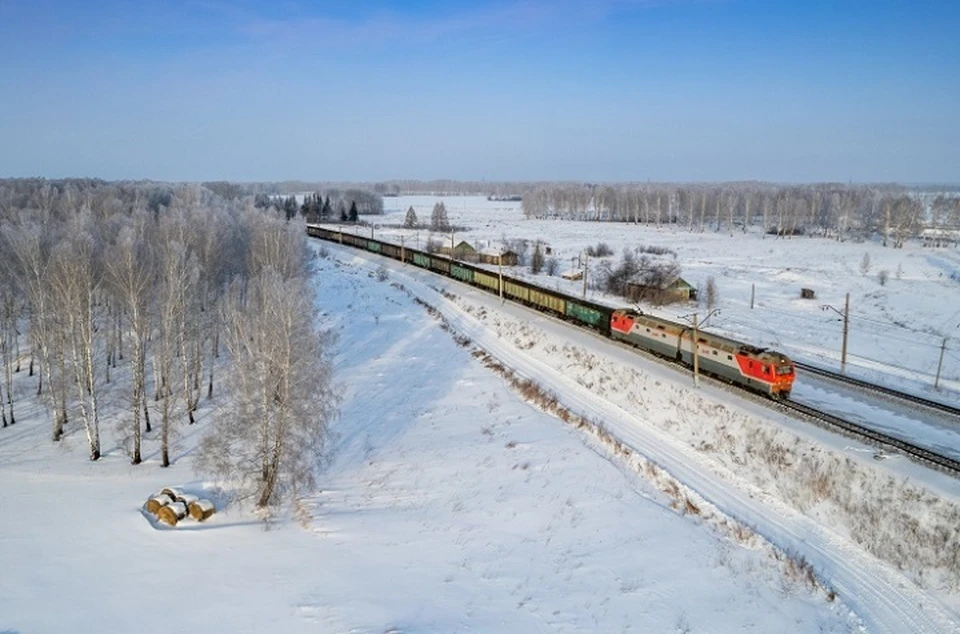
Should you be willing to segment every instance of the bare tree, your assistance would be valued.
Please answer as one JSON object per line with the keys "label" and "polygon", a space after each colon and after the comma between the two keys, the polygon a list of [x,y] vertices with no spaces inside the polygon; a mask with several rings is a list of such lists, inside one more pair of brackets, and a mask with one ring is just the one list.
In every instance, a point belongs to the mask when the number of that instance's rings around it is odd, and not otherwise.
{"label": "bare tree", "polygon": [[159,380],[159,393],[155,396],[160,402],[161,430],[161,467],[170,466],[170,440],[176,396],[174,389],[178,378],[174,374],[176,368],[173,361],[183,353],[183,328],[187,294],[191,292],[191,286],[196,283],[197,273],[196,261],[188,251],[186,244],[180,240],[183,227],[182,218],[168,217],[162,220],[158,232],[158,277],[155,310],[159,335],[153,347],[154,368]]}
{"label": "bare tree", "polygon": [[448,217],[447,210],[443,201],[439,201],[434,205],[431,216],[431,223],[430,227],[431,231],[446,232],[450,230],[450,225]]}
{"label": "bare tree", "polygon": [[[151,310],[154,285],[154,260],[145,232],[146,215],[141,215],[121,230],[115,244],[111,249],[106,260],[106,271],[110,285],[128,316],[129,333],[133,343],[132,369],[133,383],[130,402],[132,441],[132,464],[138,464],[142,461],[141,444],[141,412],[147,412],[146,386],[146,354],[151,324]],[[149,418],[147,418],[146,430],[150,431]]]}
{"label": "bare tree", "polygon": [[99,243],[94,233],[93,220],[88,210],[84,210],[73,219],[68,235],[55,247],[51,268],[51,280],[58,312],[62,315],[62,335],[68,342],[69,361],[79,409],[86,433],[91,461],[99,460],[101,454],[99,424],[99,400],[96,377],[95,338],[99,328],[99,297],[101,286]]}
{"label": "bare tree", "polygon": [[535,244],[534,250],[530,262],[530,270],[532,274],[538,274],[542,271],[544,264],[544,256],[540,241],[538,240]]}
{"label": "bare tree", "polygon": [[[51,262],[53,246],[57,239],[59,225],[51,221],[48,214],[39,212],[34,214],[23,213],[11,223],[4,227],[4,231],[18,265],[18,271],[28,301],[29,311],[29,333],[33,354],[40,359],[41,378],[38,382],[37,396],[47,396],[52,409],[52,440],[60,441],[68,416],[66,402],[67,398],[66,361],[64,352],[65,338],[58,322],[63,318],[62,311],[57,310],[51,283]],[[48,387],[46,395],[42,389],[45,383]]]}
{"label": "bare tree", "polygon": [[[3,367],[3,382],[0,386],[0,416],[3,428],[16,423],[15,408],[13,393],[13,370],[15,363],[17,330],[22,304],[21,293],[16,275],[11,262],[8,258],[1,258],[0,263],[0,363]],[[0,233],[0,251],[9,252],[10,248],[6,243],[6,237]],[[9,406],[9,420],[6,412]]]}
{"label": "bare tree", "polygon": [[300,277],[286,278],[268,268],[251,280],[245,290],[239,280],[229,288],[224,307],[225,341],[234,364],[229,379],[232,397],[225,413],[214,421],[212,432],[201,443],[197,468],[216,477],[239,482],[242,497],[253,498],[260,509],[281,504],[291,494],[315,487],[315,470],[322,454],[327,425],[336,413],[337,402],[332,389],[331,372],[327,349],[329,338],[314,331],[316,314],[311,285]]}
{"label": "bare tree", "polygon": [[548,275],[552,276],[556,275],[559,268],[559,261],[557,257],[551,256],[545,260],[544,269]]}
{"label": "bare tree", "polygon": [[707,310],[710,311],[715,308],[719,299],[718,291],[715,279],[713,276],[709,276],[706,282],[705,297]]}

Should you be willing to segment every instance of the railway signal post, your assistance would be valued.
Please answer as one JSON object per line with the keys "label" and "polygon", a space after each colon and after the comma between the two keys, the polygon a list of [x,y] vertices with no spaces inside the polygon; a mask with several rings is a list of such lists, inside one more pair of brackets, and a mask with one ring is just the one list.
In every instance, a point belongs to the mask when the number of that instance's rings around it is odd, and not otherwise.
{"label": "railway signal post", "polygon": [[830,309],[843,317],[843,330],[841,356],[841,374],[845,375],[846,370],[848,334],[849,332],[850,294],[847,292],[845,299],[845,307],[843,312],[828,304],[821,305],[821,310]]}
{"label": "railway signal post", "polygon": [[948,338],[944,337],[942,342],[936,375],[934,385],[934,389],[939,389],[939,380],[942,368],[943,360]]}
{"label": "railway signal post", "polygon": [[693,316],[692,344],[693,360],[693,365],[694,383],[695,387],[699,387],[699,365],[698,342],[698,314],[694,313]]}

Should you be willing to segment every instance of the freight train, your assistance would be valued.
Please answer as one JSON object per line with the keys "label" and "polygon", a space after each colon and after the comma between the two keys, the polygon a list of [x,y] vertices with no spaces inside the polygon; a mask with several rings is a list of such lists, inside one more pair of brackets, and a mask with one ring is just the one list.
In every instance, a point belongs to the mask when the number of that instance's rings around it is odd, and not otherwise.
{"label": "freight train", "polygon": [[593,329],[608,337],[628,343],[644,350],[688,366],[694,366],[694,335],[696,331],[696,360],[700,371],[752,391],[774,398],[788,399],[795,377],[795,366],[785,354],[698,330],[694,331],[693,327],[629,309],[617,309],[548,289],[477,266],[443,256],[315,225],[307,225],[308,236],[353,247],[395,259],[466,283],[513,301],[560,317],[581,326]]}

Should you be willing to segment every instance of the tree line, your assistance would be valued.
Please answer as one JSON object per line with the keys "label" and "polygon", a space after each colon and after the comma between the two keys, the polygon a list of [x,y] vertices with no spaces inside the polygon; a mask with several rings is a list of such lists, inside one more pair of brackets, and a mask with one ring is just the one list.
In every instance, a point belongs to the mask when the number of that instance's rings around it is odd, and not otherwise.
{"label": "tree line", "polygon": [[298,197],[294,195],[284,197],[260,193],[254,194],[254,203],[257,207],[274,209],[290,221],[299,214],[308,222],[324,222],[328,221],[357,222],[359,215],[383,215],[383,200],[380,195],[370,191],[359,189],[330,189],[323,192],[318,191],[301,196],[303,201],[298,201]]}
{"label": "tree line", "polygon": [[749,226],[761,226],[765,232],[779,236],[812,235],[841,239],[878,233],[897,248],[926,226],[960,228],[960,196],[948,195],[925,196],[908,192],[898,186],[880,187],[850,186],[832,184],[788,186],[761,183],[693,184],[600,185],[559,183],[538,186],[523,194],[522,208],[526,217],[678,225],[693,231],[746,231]]}
{"label": "tree line", "polygon": [[[235,484],[261,508],[277,504],[290,492],[312,485],[327,424],[336,411],[326,337],[317,332],[311,259],[302,225],[256,207],[252,197],[226,199],[203,186],[23,179],[0,181],[0,320],[0,342],[2,425],[16,425],[18,407],[12,375],[25,371],[37,385],[33,396],[47,406],[51,441],[58,442],[76,425],[82,428],[91,461],[102,456],[101,424],[118,397],[124,404],[116,432],[133,465],[142,463],[146,441],[159,443],[160,466],[168,467],[178,427],[193,424],[202,398],[212,398],[222,372],[226,396],[200,445],[197,464],[204,472]],[[131,380],[116,384],[119,371]]]}

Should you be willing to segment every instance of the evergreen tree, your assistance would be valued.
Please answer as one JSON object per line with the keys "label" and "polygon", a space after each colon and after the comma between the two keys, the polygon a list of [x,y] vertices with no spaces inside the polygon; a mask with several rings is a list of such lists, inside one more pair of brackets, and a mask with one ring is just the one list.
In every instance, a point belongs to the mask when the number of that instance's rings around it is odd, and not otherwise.
{"label": "evergreen tree", "polygon": [[331,217],[332,213],[332,209],[330,203],[329,194],[325,199],[323,203],[321,208],[320,215],[321,219],[327,219]]}
{"label": "evergreen tree", "polygon": [[418,219],[412,204],[407,211],[404,223],[404,228],[416,228],[418,225]]}
{"label": "evergreen tree", "polygon": [[352,200],[349,212],[349,220],[352,222],[358,222],[358,212],[356,202]]}
{"label": "evergreen tree", "polygon": [[534,252],[531,258],[530,269],[531,273],[536,274],[540,273],[544,264],[544,255],[539,240],[535,244]]}
{"label": "evergreen tree", "polygon": [[295,196],[290,195],[285,201],[283,208],[286,219],[288,221],[292,219],[296,216],[298,209],[298,205]]}
{"label": "evergreen tree", "polygon": [[347,222],[348,218],[347,211],[345,206],[342,200],[341,200],[338,205],[339,210],[339,214],[341,222]]}

